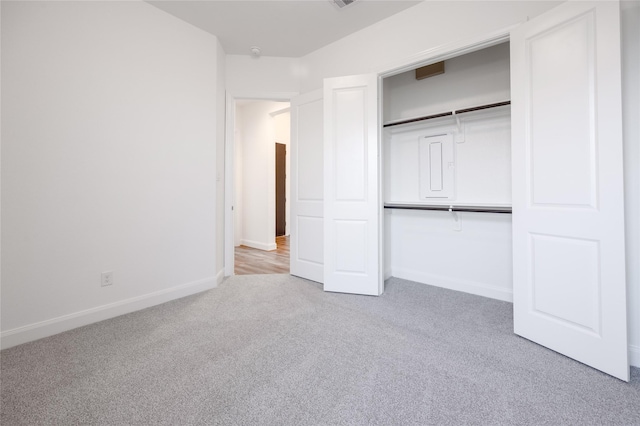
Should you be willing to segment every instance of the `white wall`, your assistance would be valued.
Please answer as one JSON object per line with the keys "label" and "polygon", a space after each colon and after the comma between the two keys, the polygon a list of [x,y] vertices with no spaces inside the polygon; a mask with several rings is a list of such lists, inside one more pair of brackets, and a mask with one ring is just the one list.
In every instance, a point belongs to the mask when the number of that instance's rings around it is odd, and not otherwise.
{"label": "white wall", "polygon": [[[437,212],[423,211],[386,210],[385,219],[386,243],[385,273],[387,277],[392,276],[512,302],[512,238],[511,215],[505,214]],[[388,129],[397,129],[384,139],[385,185],[385,203],[435,204],[510,205],[511,199],[510,114],[503,109],[501,113],[491,110],[479,111],[473,120],[464,119],[465,139],[463,143],[452,143],[454,152],[453,189],[451,199],[420,199],[420,170],[424,170],[424,165],[419,164],[419,142],[425,135],[452,134],[456,131],[456,125],[442,123],[436,126],[437,119]]]}
{"label": "white wall", "polygon": [[426,1],[309,54],[300,59],[300,92],[304,93],[322,87],[322,79],[329,77],[375,72],[389,69],[430,49],[474,36],[487,34],[524,21],[547,10],[560,2],[531,1]]}
{"label": "white wall", "polygon": [[[2,2],[2,346],[12,345],[212,287],[216,285],[216,169],[218,46],[217,39],[143,2]],[[113,271],[114,285],[100,287],[100,272]]]}
{"label": "white wall", "polygon": [[226,59],[227,91],[233,94],[250,94],[256,98],[266,92],[272,93],[281,92],[298,92],[299,81],[301,70],[298,58],[262,57],[256,58],[243,55],[227,55]]}
{"label": "white wall", "polygon": [[[387,128],[383,141],[384,181],[384,200],[389,203],[463,204],[480,205],[511,205],[511,117],[508,108],[496,108],[471,113],[461,119],[462,132],[458,133],[458,128],[453,119],[438,119]],[[451,190],[447,198],[421,198],[421,173],[428,173],[428,165],[422,164],[420,144],[424,137],[450,135],[450,145],[454,155],[445,162],[453,164],[444,166],[443,173],[452,175],[452,181],[448,182],[445,176],[443,191]],[[458,136],[464,136],[464,142],[455,142]]]}
{"label": "white wall", "polygon": [[387,234],[387,274],[396,277],[506,301],[512,301],[512,245],[511,216],[506,214],[456,212],[460,224],[460,230],[456,230],[452,213],[446,212],[407,210],[386,210],[385,223]]}
{"label": "white wall", "polygon": [[[441,202],[437,199],[420,200],[420,186],[419,141],[424,136],[453,134],[454,190],[449,198],[441,201],[474,204],[511,204],[511,190],[510,111],[508,107],[500,107],[459,115],[460,128],[452,117],[447,117],[394,126],[385,128],[383,143],[385,169],[384,186],[385,201],[394,203]],[[416,80],[414,70],[385,78],[383,84],[383,99],[384,123],[502,101],[510,100],[509,44],[504,43],[445,61],[445,73],[422,80]]]}
{"label": "white wall", "polygon": [[445,73],[421,80],[416,80],[414,70],[395,75],[384,79],[383,95],[384,103],[384,123],[388,122],[440,113],[470,107],[510,100],[510,64],[509,43],[503,43],[485,49],[450,59],[445,61]]}
{"label": "white wall", "polygon": [[241,143],[241,154],[240,159],[242,172],[241,179],[241,187],[236,183],[236,198],[241,197],[241,211],[236,213],[241,222],[241,235],[240,244],[263,250],[276,250],[275,237],[275,159],[276,123],[272,113],[288,107],[288,102],[262,101],[252,101],[236,108],[237,123],[240,127],[239,136],[235,142],[236,151]]}

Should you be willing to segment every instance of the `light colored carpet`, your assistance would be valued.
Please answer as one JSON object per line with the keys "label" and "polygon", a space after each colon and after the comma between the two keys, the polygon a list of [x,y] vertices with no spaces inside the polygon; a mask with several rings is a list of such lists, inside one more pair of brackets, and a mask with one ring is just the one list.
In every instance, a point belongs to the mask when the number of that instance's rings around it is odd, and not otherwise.
{"label": "light colored carpet", "polygon": [[1,356],[1,425],[206,425],[415,425],[508,424],[640,425],[640,372],[634,368],[629,385],[512,334],[512,304],[396,279],[388,281],[384,296],[372,297],[325,293],[318,284],[285,275],[233,276],[217,289],[2,351]]}

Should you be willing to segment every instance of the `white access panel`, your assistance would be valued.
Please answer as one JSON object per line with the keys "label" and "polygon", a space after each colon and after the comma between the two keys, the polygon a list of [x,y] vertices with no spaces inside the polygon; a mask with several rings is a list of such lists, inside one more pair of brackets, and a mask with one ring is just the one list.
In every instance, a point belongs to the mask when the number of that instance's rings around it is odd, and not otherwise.
{"label": "white access panel", "polygon": [[378,85],[377,76],[373,75],[354,76],[325,79],[324,90],[325,141],[324,148],[325,169],[324,252],[324,289],[328,291],[372,295],[380,295],[383,290],[380,256],[380,224],[381,208],[379,184],[378,101],[377,97]]}
{"label": "white access panel", "polygon": [[511,35],[513,194],[514,302],[514,330],[520,335],[623,380],[629,380],[627,353],[623,183],[622,156],[619,3],[613,2],[568,2],[520,26]]}
{"label": "white access panel", "polygon": [[420,138],[419,146],[420,196],[421,200],[440,199],[454,199],[455,179],[454,144],[451,134],[429,136]]}
{"label": "white access panel", "polygon": [[324,272],[324,186],[323,157],[324,153],[323,142],[323,98],[322,89],[292,99],[291,104],[291,218],[290,274],[322,283]]}

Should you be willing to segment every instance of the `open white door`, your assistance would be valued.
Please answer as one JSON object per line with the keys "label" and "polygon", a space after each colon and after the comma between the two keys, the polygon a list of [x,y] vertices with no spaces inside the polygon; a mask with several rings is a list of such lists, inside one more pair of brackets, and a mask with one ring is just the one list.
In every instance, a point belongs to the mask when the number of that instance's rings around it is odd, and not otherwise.
{"label": "open white door", "polygon": [[630,380],[627,354],[625,266],[621,112],[621,77],[619,7],[618,2],[567,2],[517,28],[511,35],[511,62],[513,187],[514,312],[515,333],[623,380]]}
{"label": "open white door", "polygon": [[324,247],[323,198],[323,114],[322,89],[291,99],[291,165],[291,230],[290,253],[290,274],[323,283],[323,251]]}
{"label": "open white door", "polygon": [[325,180],[324,227],[324,291],[374,295],[380,295],[383,291],[383,281],[380,269],[380,221],[381,211],[379,183],[378,100],[378,80],[375,74],[324,79],[324,114],[325,118],[324,175]]}

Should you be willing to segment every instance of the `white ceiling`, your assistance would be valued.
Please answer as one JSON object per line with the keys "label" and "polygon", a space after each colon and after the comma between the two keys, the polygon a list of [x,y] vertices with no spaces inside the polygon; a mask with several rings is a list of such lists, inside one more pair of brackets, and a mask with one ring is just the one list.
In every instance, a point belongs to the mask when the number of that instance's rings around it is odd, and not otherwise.
{"label": "white ceiling", "polygon": [[264,0],[162,0],[158,1],[148,0],[149,3],[180,19],[217,36],[227,54],[250,54],[250,46],[259,46],[262,56],[300,57],[317,49],[419,3],[421,1],[397,0],[358,0],[349,6],[339,9],[328,0],[282,0],[278,1]]}

